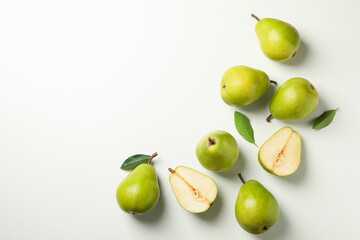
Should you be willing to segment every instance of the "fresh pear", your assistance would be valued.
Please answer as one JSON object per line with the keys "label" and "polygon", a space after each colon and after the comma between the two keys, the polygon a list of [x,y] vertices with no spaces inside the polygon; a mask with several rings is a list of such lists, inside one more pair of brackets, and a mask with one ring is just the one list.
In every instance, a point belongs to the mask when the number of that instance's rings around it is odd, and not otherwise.
{"label": "fresh pear", "polygon": [[270,104],[270,111],[272,113],[268,116],[267,120],[269,123],[272,117],[281,120],[292,120],[301,119],[307,116],[314,111],[318,104],[319,100],[318,92],[312,84],[307,80],[303,78],[291,78],[281,85],[274,96]]}
{"label": "fresh pear", "polygon": [[291,25],[278,19],[268,18],[258,19],[254,14],[250,15],[255,18],[258,22],[255,27],[256,34],[258,38],[260,45],[261,49],[266,56],[271,59],[275,61],[285,61],[289,59],[294,56],[299,47],[301,42],[299,32]]}
{"label": "fresh pear", "polygon": [[199,142],[196,149],[196,154],[198,159],[202,166],[209,170],[216,171],[224,171],[230,168],[234,165],[238,158],[239,154],[239,150],[238,145],[234,137],[230,134],[224,131],[219,130],[210,133],[203,137]]}
{"label": "fresh pear", "polygon": [[148,163],[143,163],[139,165],[122,181],[118,187],[116,194],[117,201],[121,209],[128,213],[136,214],[141,215],[148,213],[154,209],[159,199],[160,193],[157,176],[154,167],[150,165],[151,161],[158,153],[154,153],[149,160]]}
{"label": "fresh pear", "polygon": [[235,206],[235,212],[236,218],[240,226],[249,233],[256,234],[264,233],[272,227],[278,219],[280,212],[278,203],[274,196],[261,184],[255,180],[244,181],[240,174],[238,175],[243,183],[238,195]]}
{"label": "fresh pear", "polygon": [[[221,96],[224,102],[231,106],[242,107],[248,105],[252,103],[264,95],[268,89],[270,81],[268,75],[262,71],[252,68],[245,66],[233,66],[227,70],[224,74],[222,78],[221,85]],[[272,81],[270,82],[277,83]]]}
{"label": "fresh pear", "polygon": [[171,186],[180,205],[186,210],[193,213],[200,213],[206,211],[212,204],[216,198],[217,194],[217,187],[215,182],[211,178],[206,175],[188,167],[180,166],[175,168],[175,170],[169,168],[170,173],[169,179]]}
{"label": "fresh pear", "polygon": [[298,168],[300,164],[301,158],[301,138],[299,133],[295,131],[290,127],[284,127],[279,130],[264,143],[260,149],[258,155],[259,162],[264,169],[269,172],[275,175],[280,176],[286,176],[290,175],[295,172]]}

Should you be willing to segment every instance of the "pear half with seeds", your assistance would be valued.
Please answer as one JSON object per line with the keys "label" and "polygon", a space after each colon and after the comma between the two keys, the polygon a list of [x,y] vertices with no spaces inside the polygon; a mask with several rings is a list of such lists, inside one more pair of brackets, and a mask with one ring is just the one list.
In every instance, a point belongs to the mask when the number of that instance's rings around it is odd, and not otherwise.
{"label": "pear half with seeds", "polygon": [[295,172],[298,168],[301,161],[301,138],[299,133],[295,131],[290,127],[284,127],[278,131],[265,142],[262,146],[259,151],[258,158],[261,165],[265,170],[275,175],[280,176],[288,176]]}
{"label": "pear half with seeds", "polygon": [[217,195],[217,186],[215,182],[211,178],[206,175],[188,167],[180,166],[175,168],[175,170],[169,168],[170,173],[169,179],[171,186],[180,205],[186,210],[193,213],[198,213],[205,212],[211,206]]}

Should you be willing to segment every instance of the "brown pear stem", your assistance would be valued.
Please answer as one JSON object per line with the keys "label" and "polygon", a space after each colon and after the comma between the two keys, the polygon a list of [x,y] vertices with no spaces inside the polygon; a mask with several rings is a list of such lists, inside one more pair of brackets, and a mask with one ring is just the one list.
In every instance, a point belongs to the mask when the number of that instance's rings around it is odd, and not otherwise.
{"label": "brown pear stem", "polygon": [[210,137],[208,139],[212,146],[213,145],[215,144],[215,140]]}
{"label": "brown pear stem", "polygon": [[251,13],[251,17],[255,18],[257,21],[261,21],[260,20],[256,15],[252,14]]}
{"label": "brown pear stem", "polygon": [[169,168],[168,169],[171,173],[175,173],[175,171],[173,169]]}
{"label": "brown pear stem", "polygon": [[293,58],[296,54],[296,51],[295,51],[292,56]]}
{"label": "brown pear stem", "polygon": [[270,80],[270,84],[271,83],[277,86],[278,84],[276,81],[272,80]]}
{"label": "brown pear stem", "polygon": [[149,165],[151,163],[152,159],[158,155],[158,153],[156,152],[153,154],[152,155],[149,160],[148,163]]}
{"label": "brown pear stem", "polygon": [[273,117],[271,113],[266,119],[267,122],[271,122],[271,120]]}
{"label": "brown pear stem", "polygon": [[238,175],[243,184],[245,184],[245,182],[240,172]]}

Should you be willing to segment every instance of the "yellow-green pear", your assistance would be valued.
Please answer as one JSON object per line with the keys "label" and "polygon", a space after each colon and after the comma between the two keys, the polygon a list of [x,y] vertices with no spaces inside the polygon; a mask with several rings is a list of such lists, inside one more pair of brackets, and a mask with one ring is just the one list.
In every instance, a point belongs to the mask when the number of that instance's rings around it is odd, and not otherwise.
{"label": "yellow-green pear", "polygon": [[273,98],[270,104],[270,110],[271,114],[267,120],[270,121],[271,117],[281,120],[292,120],[301,119],[307,116],[314,111],[318,104],[319,100],[318,92],[314,86],[306,79],[296,77],[298,78],[292,78],[288,80],[283,84],[279,88]]}
{"label": "yellow-green pear", "polygon": [[245,230],[250,233],[255,234],[259,234],[263,233],[267,231],[274,225],[278,218],[280,213],[278,202],[275,198],[262,184],[255,180],[244,181],[240,174],[238,175],[243,183],[238,195],[235,206],[235,212],[236,218],[240,226]]}
{"label": "yellow-green pear", "polygon": [[250,15],[259,21],[258,22],[255,27],[256,34],[258,38],[262,52],[269,58],[275,61],[285,61],[289,59],[294,56],[299,47],[301,42],[299,33],[296,28],[291,25],[290,24],[280,20],[272,18],[265,18],[261,19],[257,18],[254,14]]}
{"label": "yellow-green pear", "polygon": [[252,68],[245,66],[233,66],[227,70],[224,74],[222,78],[221,85],[221,96],[224,102],[231,106],[242,107],[248,105],[252,103],[261,97],[265,94],[269,87],[270,80],[267,74],[263,71]]}
{"label": "yellow-green pear", "polygon": [[202,166],[209,170],[214,171],[224,171],[230,169],[234,165],[238,158],[239,154],[239,148],[237,143],[235,139],[232,135],[227,132],[220,130],[214,131],[204,136],[199,142],[196,148],[196,154],[198,159]]}
{"label": "yellow-green pear", "polygon": [[150,163],[153,157],[154,157],[158,154],[156,153],[151,156],[151,157],[148,163],[143,163],[139,165],[122,181],[118,187],[116,194],[117,201],[121,209],[128,213],[136,214],[141,215],[148,213],[155,208],[157,204],[159,199],[160,193],[156,172],[154,168]]}

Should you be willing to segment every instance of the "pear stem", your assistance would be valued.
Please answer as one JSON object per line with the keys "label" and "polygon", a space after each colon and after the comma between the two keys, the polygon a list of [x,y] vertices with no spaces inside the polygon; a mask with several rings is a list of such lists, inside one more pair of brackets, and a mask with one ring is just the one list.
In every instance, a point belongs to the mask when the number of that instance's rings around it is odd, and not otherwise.
{"label": "pear stem", "polygon": [[243,184],[245,184],[245,182],[240,172],[238,175]]}
{"label": "pear stem", "polygon": [[152,155],[149,160],[148,163],[149,165],[151,163],[152,159],[158,155],[158,153],[156,152],[153,154]]}
{"label": "pear stem", "polygon": [[168,169],[171,173],[175,173],[175,171],[173,169],[169,168]]}
{"label": "pear stem", "polygon": [[215,140],[213,138],[209,137],[208,139],[212,146],[213,145],[215,144]]}
{"label": "pear stem", "polygon": [[271,122],[271,120],[273,117],[271,113],[266,119],[267,122]]}
{"label": "pear stem", "polygon": [[256,15],[252,14],[251,13],[251,17],[255,18],[257,21],[261,21],[260,20]]}
{"label": "pear stem", "polygon": [[278,84],[276,81],[272,80],[270,80],[270,84],[271,83],[277,86]]}

